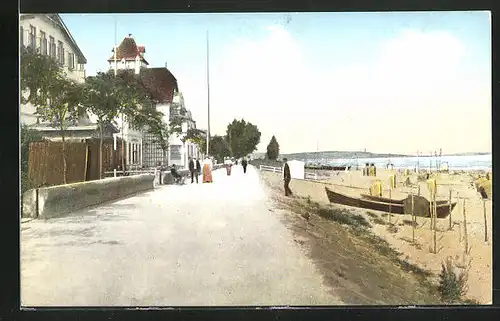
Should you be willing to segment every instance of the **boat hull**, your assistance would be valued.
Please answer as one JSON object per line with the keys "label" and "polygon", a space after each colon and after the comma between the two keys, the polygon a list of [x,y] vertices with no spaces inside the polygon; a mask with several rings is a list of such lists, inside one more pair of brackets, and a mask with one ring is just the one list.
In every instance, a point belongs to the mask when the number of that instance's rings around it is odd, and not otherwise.
{"label": "boat hull", "polygon": [[396,214],[404,214],[404,204],[399,204],[380,202],[370,200],[366,199],[353,197],[338,193],[331,190],[327,187],[325,187],[328,199],[332,203],[367,209],[393,213]]}
{"label": "boat hull", "polygon": [[[363,194],[361,198],[348,196],[341,193],[335,192],[327,187],[325,187],[328,199],[332,203],[367,209],[381,211],[396,214],[411,214],[412,210],[412,205],[411,196],[409,196],[405,199],[401,200],[392,200],[387,198],[379,197]],[[430,217],[430,202],[422,196],[413,195],[413,213],[418,216],[425,217]],[[450,213],[450,202],[443,200],[438,200],[436,206],[437,218],[446,218]],[[451,212],[455,207],[457,202],[451,202]]]}

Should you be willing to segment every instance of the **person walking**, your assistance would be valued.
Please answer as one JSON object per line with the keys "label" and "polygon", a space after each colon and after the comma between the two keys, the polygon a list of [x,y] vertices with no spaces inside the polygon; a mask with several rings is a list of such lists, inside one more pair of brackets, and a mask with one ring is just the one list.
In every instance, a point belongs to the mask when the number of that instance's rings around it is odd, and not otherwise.
{"label": "person walking", "polygon": [[191,174],[191,183],[194,183],[194,179],[196,176],[196,181],[198,184],[198,177],[196,171],[196,165],[194,160],[190,157],[188,167]]}
{"label": "person walking", "polygon": [[244,173],[246,173],[248,163],[246,159],[247,158],[243,158],[241,162],[243,169]]}
{"label": "person walking", "polygon": [[199,183],[198,178],[200,176],[201,170],[201,165],[199,159],[195,158],[195,168],[196,182]]}
{"label": "person walking", "polygon": [[213,183],[212,174],[213,163],[211,159],[207,156],[203,163],[203,183]]}
{"label": "person walking", "polygon": [[289,186],[291,179],[290,169],[288,164],[287,162],[287,158],[285,158],[283,159],[284,163],[283,176],[284,180],[284,184],[285,196],[290,196],[293,194]]}
{"label": "person walking", "polygon": [[233,163],[231,159],[228,157],[227,157],[224,162],[226,168],[227,176],[230,176],[231,174],[231,168]]}

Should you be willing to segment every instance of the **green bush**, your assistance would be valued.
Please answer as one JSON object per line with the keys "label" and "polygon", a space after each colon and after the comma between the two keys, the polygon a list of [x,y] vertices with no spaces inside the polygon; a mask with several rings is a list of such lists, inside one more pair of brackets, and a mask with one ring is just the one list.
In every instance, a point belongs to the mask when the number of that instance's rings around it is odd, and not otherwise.
{"label": "green bush", "polygon": [[463,295],[465,295],[468,289],[467,286],[467,271],[463,271],[458,274],[454,271],[454,267],[452,262],[449,257],[445,262],[442,263],[442,269],[439,275],[439,284],[438,289],[442,297],[443,301],[452,303],[460,301]]}
{"label": "green bush", "polygon": [[370,223],[362,216],[357,214],[353,214],[346,210],[335,209],[333,208],[321,207],[316,209],[316,214],[322,217],[342,224],[360,228],[367,228],[371,227]]}

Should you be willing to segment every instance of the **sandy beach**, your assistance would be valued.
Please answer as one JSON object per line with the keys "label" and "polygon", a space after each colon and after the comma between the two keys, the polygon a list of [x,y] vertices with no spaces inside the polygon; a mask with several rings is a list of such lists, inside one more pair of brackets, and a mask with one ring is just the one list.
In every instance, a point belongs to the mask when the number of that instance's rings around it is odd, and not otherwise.
{"label": "sandy beach", "polygon": [[[335,205],[347,209],[354,214],[361,214],[371,222],[373,233],[386,240],[393,248],[402,253],[402,258],[432,273],[434,280],[437,284],[442,262],[450,257],[459,270],[469,267],[467,298],[483,304],[492,304],[492,199],[485,200],[487,228],[487,241],[485,241],[485,223],[482,198],[473,185],[473,176],[478,173],[468,173],[440,173],[435,176],[437,183],[437,199],[448,199],[450,189],[453,201],[458,202],[451,214],[451,230],[449,217],[437,220],[437,254],[433,253],[433,232],[430,228],[430,218],[417,217],[417,227],[415,231],[415,242],[412,241],[411,215],[392,215],[392,222],[397,228],[388,229],[388,213],[354,208],[341,205]],[[320,181],[293,179],[290,186],[296,196],[309,198],[324,205],[329,203],[325,191],[325,186],[347,195],[358,196],[362,193],[368,194],[373,180],[380,180],[383,185],[383,197],[389,197],[389,175],[396,173],[397,186],[391,193],[391,197],[395,199],[405,198],[410,193],[416,194],[420,184],[420,195],[429,198],[429,191],[425,180],[419,181],[416,173],[411,173],[407,176],[397,171],[377,169],[377,177],[362,176],[362,171],[338,172],[318,172],[319,176],[328,177]],[[281,174],[262,171],[260,176],[275,189],[283,188]],[[465,253],[464,216],[464,199],[466,212],[468,253]],[[407,177],[409,177],[410,186],[404,186]]]}

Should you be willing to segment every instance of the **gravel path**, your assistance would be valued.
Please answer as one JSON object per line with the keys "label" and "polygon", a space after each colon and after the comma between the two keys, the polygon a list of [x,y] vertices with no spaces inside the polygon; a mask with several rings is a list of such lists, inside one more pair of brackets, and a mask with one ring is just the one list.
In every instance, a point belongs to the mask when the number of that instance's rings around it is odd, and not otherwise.
{"label": "gravel path", "polygon": [[249,166],[247,173],[243,174],[241,166],[235,166],[232,176],[227,177],[224,170],[214,171],[214,184],[189,184],[182,186],[162,186],[153,191],[97,207],[76,212],[67,217],[44,221],[34,220],[21,224],[21,306],[169,306],[290,305],[334,305],[342,303],[329,287],[325,286],[321,275],[295,242],[292,234],[271,209],[272,204],[260,182],[255,168]]}

